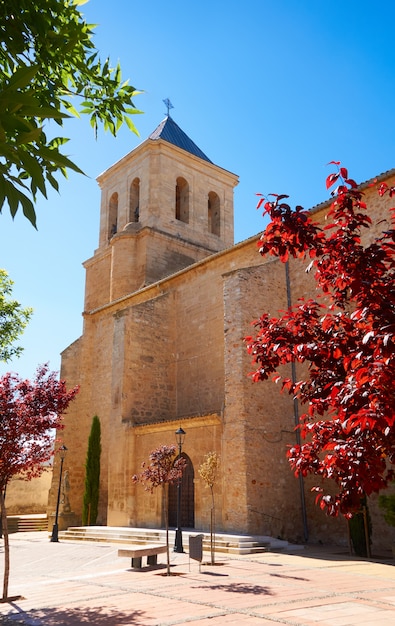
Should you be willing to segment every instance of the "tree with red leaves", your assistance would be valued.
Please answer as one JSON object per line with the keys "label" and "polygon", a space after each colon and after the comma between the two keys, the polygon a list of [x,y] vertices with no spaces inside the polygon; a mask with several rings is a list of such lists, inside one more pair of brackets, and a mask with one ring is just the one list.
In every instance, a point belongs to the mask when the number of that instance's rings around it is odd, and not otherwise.
{"label": "tree with red leaves", "polygon": [[143,484],[146,490],[152,493],[155,488],[161,487],[163,494],[163,501],[165,517],[166,531],[167,561],[167,575],[170,576],[170,563],[168,521],[168,485],[176,483],[181,480],[183,472],[186,466],[186,461],[184,457],[180,456],[176,458],[176,445],[163,445],[150,452],[149,457],[150,462],[148,467],[144,461],[142,465],[143,470],[140,474],[132,476],[132,481],[135,483],[139,482]]}
{"label": "tree with red leaves", "polygon": [[0,499],[2,526],[4,535],[5,561],[3,592],[2,602],[8,599],[9,563],[9,548],[5,494],[7,485],[14,476],[22,476],[27,480],[37,477],[42,473],[44,466],[51,458],[54,452],[53,431],[63,429],[62,415],[78,391],[78,387],[67,391],[65,381],[59,381],[54,372],[49,372],[47,366],[40,366],[33,381],[25,380],[10,372],[0,378]]}
{"label": "tree with red leaves", "polygon": [[[258,243],[261,255],[272,254],[285,263],[291,257],[311,260],[306,271],[314,270],[317,296],[311,299],[300,299],[279,318],[264,314],[254,322],[257,334],[246,338],[248,352],[253,356],[255,371],[251,373],[253,381],[267,380],[270,376],[307,408],[299,423],[299,443],[288,450],[289,462],[296,475],[317,475],[323,480],[312,489],[317,492],[316,502],[330,515],[342,514],[348,519],[359,509],[362,498],[385,488],[394,476],[395,448],[395,339],[395,260],[395,208],[390,209],[389,218],[393,227],[374,239],[371,235],[369,245],[361,245],[361,234],[372,225],[362,191],[339,162],[330,162],[337,166],[337,171],[327,177],[327,189],[338,182],[325,227],[316,222],[299,206],[293,211],[285,201],[286,196],[261,197],[257,207],[263,205],[271,220]],[[307,364],[302,370],[302,380],[284,378],[277,371],[280,366],[288,363]],[[395,196],[395,187],[383,183],[376,186],[379,196]],[[329,487],[331,482],[336,484],[335,495]]]}

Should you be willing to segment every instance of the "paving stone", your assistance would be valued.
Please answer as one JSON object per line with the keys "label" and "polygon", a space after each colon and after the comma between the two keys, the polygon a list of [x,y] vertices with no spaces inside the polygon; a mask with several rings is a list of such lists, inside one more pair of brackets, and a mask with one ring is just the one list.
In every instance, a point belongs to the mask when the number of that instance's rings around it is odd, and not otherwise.
{"label": "paving stone", "polygon": [[[395,624],[395,570],[391,562],[370,561],[318,551],[313,553],[313,547],[294,554],[269,553],[221,558],[221,566],[203,565],[201,571],[190,565],[188,554],[171,553],[171,576],[166,576],[165,558],[156,566],[133,570],[128,561],[117,557],[118,545],[69,542],[50,543],[47,533],[16,533],[10,537],[11,555],[10,595],[22,595],[20,599],[0,605],[0,625],[50,626],[92,624],[96,626],[177,626],[242,625],[333,626],[372,626],[378,623]],[[0,551],[5,551],[1,540]],[[1,577],[3,564],[0,556]]]}

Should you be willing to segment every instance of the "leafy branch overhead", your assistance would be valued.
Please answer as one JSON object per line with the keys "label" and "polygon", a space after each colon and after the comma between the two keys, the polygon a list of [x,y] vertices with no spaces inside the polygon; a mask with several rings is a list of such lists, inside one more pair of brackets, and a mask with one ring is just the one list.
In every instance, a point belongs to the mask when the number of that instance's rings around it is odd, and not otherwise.
{"label": "leafy branch overhead", "polygon": [[[0,66],[2,79],[0,85],[0,211],[6,202],[13,218],[19,208],[35,227],[36,223],[34,204],[38,191],[46,198],[48,185],[59,190],[58,175],[67,176],[67,169],[82,173],[79,167],[60,150],[68,140],[62,136],[56,136],[54,122],[60,129],[67,118],[87,114],[96,136],[100,125],[115,136],[124,123],[138,135],[130,116],[138,112],[132,100],[139,92],[122,79],[120,65],[112,67],[109,61],[101,62],[93,42],[94,26],[86,23],[79,8],[85,0],[46,0],[42,3],[35,0],[3,0],[0,9]],[[50,128],[52,137],[47,136]]]}
{"label": "leafy branch overhead", "polygon": [[[314,474],[324,479],[325,485],[319,484],[314,488],[317,493],[317,503],[331,515],[342,513],[348,518],[358,508],[362,497],[384,489],[394,476],[393,465],[395,461],[395,305],[395,232],[394,227],[395,209],[382,206],[380,216],[391,225],[378,238],[368,234],[372,224],[363,192],[338,162],[332,162],[338,170],[327,177],[327,188],[338,183],[325,224],[317,223],[300,206],[293,211],[285,201],[286,196],[274,196],[260,200],[271,220],[258,243],[261,255],[272,254],[285,263],[290,258],[311,260],[306,271],[313,271],[317,296],[313,299],[300,299],[280,317],[264,314],[254,322],[256,335],[245,338],[256,369],[250,374],[255,382],[272,378],[308,408],[301,418],[300,431],[304,443],[290,447],[288,455],[291,466],[298,475]],[[308,369],[300,368],[301,379],[297,381],[280,374],[278,367],[291,363],[307,364]],[[377,185],[378,196],[391,198],[395,196],[395,186],[382,183]],[[329,484],[334,481],[338,493],[333,494]],[[362,232],[371,242],[365,245],[362,239]]]}

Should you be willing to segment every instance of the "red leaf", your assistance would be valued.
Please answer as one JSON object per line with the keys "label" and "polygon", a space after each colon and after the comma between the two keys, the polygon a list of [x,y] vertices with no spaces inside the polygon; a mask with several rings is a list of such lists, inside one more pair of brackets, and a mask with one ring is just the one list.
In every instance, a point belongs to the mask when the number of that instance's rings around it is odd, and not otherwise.
{"label": "red leaf", "polygon": [[333,173],[329,175],[326,180],[326,188],[328,189],[337,181],[339,177],[339,173]]}
{"label": "red leaf", "polygon": [[260,198],[260,199],[257,204],[256,209],[259,209],[264,201],[265,201],[265,198],[264,197]]}
{"label": "red leaf", "polygon": [[381,183],[378,189],[379,196],[383,196],[386,192],[388,189],[388,185],[385,183]]}
{"label": "red leaf", "polygon": [[373,337],[374,337],[374,331],[370,331],[366,333],[362,340],[362,342],[364,345],[368,343],[369,340]]}

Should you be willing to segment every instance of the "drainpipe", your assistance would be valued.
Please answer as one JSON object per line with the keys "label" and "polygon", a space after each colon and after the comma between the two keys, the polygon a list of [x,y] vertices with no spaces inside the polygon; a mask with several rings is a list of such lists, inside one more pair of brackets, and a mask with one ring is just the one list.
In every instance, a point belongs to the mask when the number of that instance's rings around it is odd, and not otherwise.
{"label": "drainpipe", "polygon": [[[307,543],[309,537],[307,520],[305,496],[304,483],[302,474],[298,475],[299,482],[302,518],[304,533],[304,539]],[[288,310],[292,306],[291,297],[291,291],[289,267],[289,261],[286,261],[285,266],[286,279],[287,301]],[[295,426],[299,426],[299,411],[298,400],[294,397],[293,403],[294,413],[294,420]],[[296,374],[296,366],[294,360],[291,363],[291,375],[293,384],[297,383]],[[301,437],[299,427],[296,430],[296,441],[299,446],[301,443]]]}

